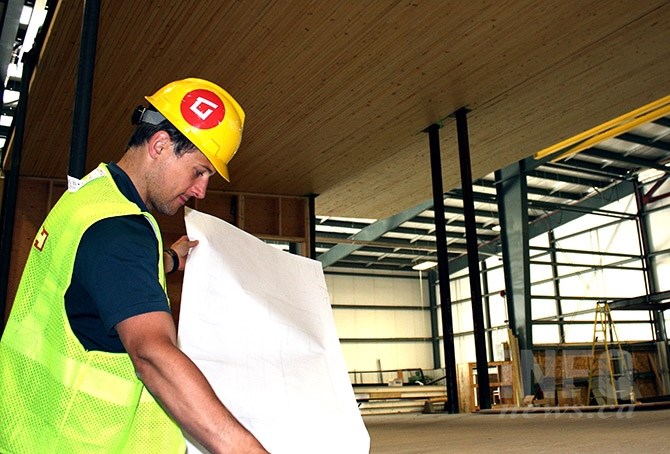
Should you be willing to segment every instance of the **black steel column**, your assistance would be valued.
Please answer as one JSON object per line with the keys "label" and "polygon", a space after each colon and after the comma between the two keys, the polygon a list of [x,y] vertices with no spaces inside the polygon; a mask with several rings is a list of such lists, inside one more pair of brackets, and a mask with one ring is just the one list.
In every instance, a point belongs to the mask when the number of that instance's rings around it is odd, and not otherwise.
{"label": "black steel column", "polygon": [[531,295],[528,212],[527,185],[523,160],[495,172],[496,185],[503,256],[503,263],[509,321],[509,326],[518,341],[524,395],[533,394],[533,373]]}
{"label": "black steel column", "polygon": [[486,334],[483,315],[479,263],[479,255],[477,238],[471,168],[469,141],[467,125],[467,108],[460,108],[455,113],[456,120],[463,204],[466,238],[466,245],[468,260],[468,269],[471,297],[477,369],[477,379],[480,409],[491,409],[491,400],[486,345]]}
{"label": "black steel column", "polygon": [[429,136],[431,171],[432,176],[433,206],[435,222],[439,280],[444,353],[445,361],[447,401],[445,405],[445,411],[449,413],[459,413],[457,377],[454,342],[448,263],[444,195],[442,177],[441,156],[439,140],[439,132],[440,126],[434,123],[426,129]]}
{"label": "black steel column", "polygon": [[68,175],[81,179],[85,175],[91,104],[99,18],[100,0],[85,0],[81,37],[77,84],[75,95],[72,132]]}
{"label": "black steel column", "polygon": [[5,314],[7,307],[7,295],[14,225],[17,201],[19,177],[27,107],[30,81],[37,57],[35,50],[25,54],[23,58],[23,68],[19,99],[14,120],[13,142],[10,169],[5,176],[2,207],[1,211],[2,229],[0,233],[0,313],[0,336],[2,335],[5,325]]}

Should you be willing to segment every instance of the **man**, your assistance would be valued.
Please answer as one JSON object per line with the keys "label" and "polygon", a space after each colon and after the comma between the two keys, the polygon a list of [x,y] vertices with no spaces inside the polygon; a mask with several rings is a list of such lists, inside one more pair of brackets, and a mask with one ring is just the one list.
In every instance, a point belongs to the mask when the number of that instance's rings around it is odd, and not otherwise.
{"label": "man", "polygon": [[257,440],[227,411],[195,364],[177,348],[175,329],[165,290],[165,273],[183,269],[189,249],[197,244],[184,236],[163,253],[161,234],[150,211],[172,215],[192,197],[204,198],[210,176],[217,172],[228,180],[227,165],[239,146],[245,114],[235,100],[219,86],[200,79],[185,79],[169,84],[147,98],[151,106],[137,110],[133,119],[138,125],[119,164],[101,165],[81,180],[69,179],[67,191],[51,211],[35,239],[0,346],[0,452],[21,453],[59,452],[76,453],[125,452],[158,453],[185,452],[183,429],[211,452],[266,452]]}

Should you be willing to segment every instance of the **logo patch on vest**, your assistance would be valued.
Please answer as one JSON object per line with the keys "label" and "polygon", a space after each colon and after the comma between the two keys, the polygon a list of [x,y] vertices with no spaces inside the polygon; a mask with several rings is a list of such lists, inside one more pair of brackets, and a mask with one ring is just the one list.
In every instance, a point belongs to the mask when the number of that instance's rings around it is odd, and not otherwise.
{"label": "logo patch on vest", "polygon": [[43,249],[49,234],[48,232],[43,226],[41,232],[37,235],[33,245],[37,250],[41,252]]}

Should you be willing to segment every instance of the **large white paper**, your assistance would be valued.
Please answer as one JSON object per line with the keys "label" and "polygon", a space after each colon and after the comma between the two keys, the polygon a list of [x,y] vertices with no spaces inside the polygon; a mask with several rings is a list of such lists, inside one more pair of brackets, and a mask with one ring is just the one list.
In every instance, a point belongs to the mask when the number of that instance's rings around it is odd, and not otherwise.
{"label": "large white paper", "polygon": [[[188,237],[200,240],[189,256],[184,276],[179,325],[179,343],[182,350],[199,366],[221,400],[246,428],[273,454],[320,453],[340,453],[353,454],[369,452],[369,436],[359,412],[339,343],[322,269],[319,262],[281,251],[221,220],[187,208],[185,216]],[[189,453],[207,451],[189,441]]]}

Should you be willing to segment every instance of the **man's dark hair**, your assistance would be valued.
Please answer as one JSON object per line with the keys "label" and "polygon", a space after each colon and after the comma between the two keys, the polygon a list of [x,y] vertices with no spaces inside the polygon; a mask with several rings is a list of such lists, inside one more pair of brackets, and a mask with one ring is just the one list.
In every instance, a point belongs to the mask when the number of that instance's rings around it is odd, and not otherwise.
{"label": "man's dark hair", "polygon": [[[158,131],[165,131],[169,136],[173,144],[173,151],[177,157],[197,150],[197,147],[182,133],[170,122],[166,119],[157,124],[141,121],[142,111],[136,110],[133,116],[133,124],[137,125],[127,144],[127,149],[136,146],[140,146],[144,144]],[[155,112],[157,111],[151,105],[146,109]]]}

